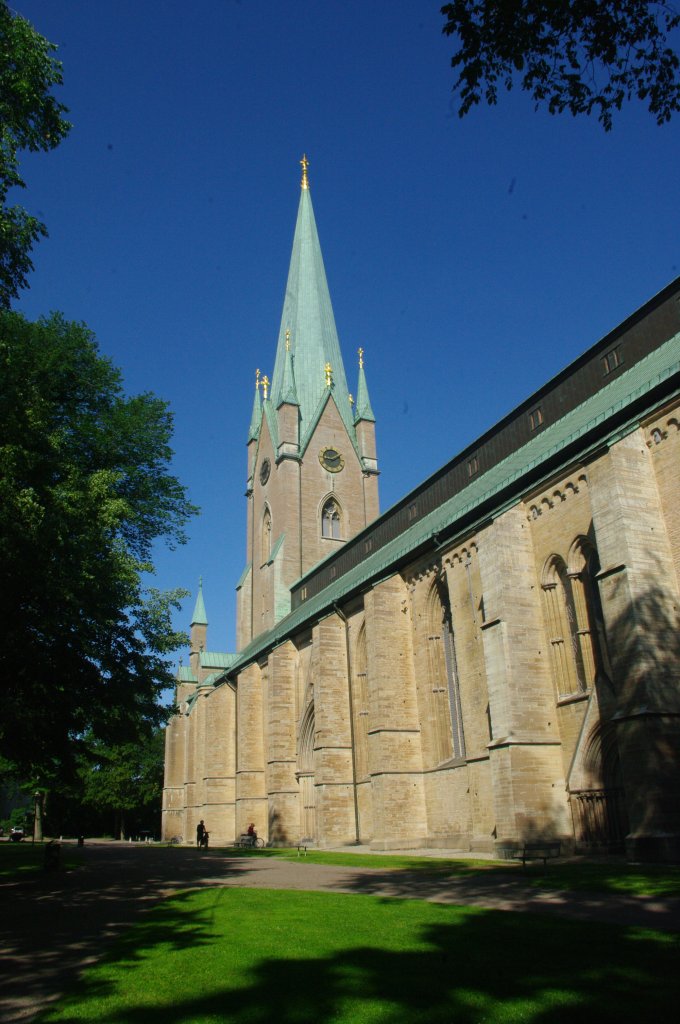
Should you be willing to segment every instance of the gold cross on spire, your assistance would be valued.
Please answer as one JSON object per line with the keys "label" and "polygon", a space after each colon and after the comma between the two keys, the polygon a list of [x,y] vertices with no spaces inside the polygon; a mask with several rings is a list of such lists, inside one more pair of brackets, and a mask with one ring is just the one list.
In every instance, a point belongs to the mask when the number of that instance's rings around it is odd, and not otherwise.
{"label": "gold cross on spire", "polygon": [[260,377],[260,368],[256,369],[256,392],[259,392],[260,382],[261,384]]}
{"label": "gold cross on spire", "polygon": [[331,388],[333,383],[332,374],[332,368],[330,362],[327,362],[324,367],[326,387]]}
{"label": "gold cross on spire", "polygon": [[301,188],[306,190],[309,188],[308,173],[308,169],[309,163],[308,159],[304,153],[300,163],[302,167],[302,171]]}
{"label": "gold cross on spire", "polygon": [[290,351],[290,331],[288,328],[285,333],[285,345],[286,351]]}
{"label": "gold cross on spire", "polygon": [[265,374],[261,381],[263,390],[263,397],[266,401],[268,397],[268,391],[270,382],[268,376]]}
{"label": "gold cross on spire", "polygon": [[362,347],[361,346],[358,350],[359,360],[359,367],[361,370],[364,366],[364,364],[363,357],[364,351]]}

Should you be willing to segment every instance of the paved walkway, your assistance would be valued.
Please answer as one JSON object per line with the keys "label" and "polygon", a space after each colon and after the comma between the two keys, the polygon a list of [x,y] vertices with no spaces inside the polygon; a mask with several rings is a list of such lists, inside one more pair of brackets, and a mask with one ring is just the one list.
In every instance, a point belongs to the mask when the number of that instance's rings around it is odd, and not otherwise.
{"label": "paved walkway", "polygon": [[[482,872],[466,878],[422,878],[417,871],[393,873],[382,868],[343,867],[277,858],[225,857],[223,851],[203,851],[114,843],[88,843],[83,851],[83,867],[77,871],[39,876],[30,880],[0,885],[0,1018],[5,1024],[26,1023],[48,1002],[55,1000],[86,965],[99,957],[110,940],[134,923],[148,906],[180,889],[218,885],[373,894],[518,911],[561,914],[586,920],[599,920],[680,931],[680,901],[637,897],[552,892],[527,886],[517,871],[486,876]],[[456,856],[448,851],[421,851],[440,857]]]}

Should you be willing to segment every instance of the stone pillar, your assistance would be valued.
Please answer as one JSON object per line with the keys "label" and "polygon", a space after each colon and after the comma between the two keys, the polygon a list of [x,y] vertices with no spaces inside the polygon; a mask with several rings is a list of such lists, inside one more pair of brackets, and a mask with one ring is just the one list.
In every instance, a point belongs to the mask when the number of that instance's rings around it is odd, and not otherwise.
{"label": "stone pillar", "polygon": [[[198,820],[205,818],[205,802],[206,796],[205,778],[207,724],[207,717],[208,713],[207,700],[212,690],[199,686],[194,704],[191,713],[192,725],[194,732],[194,769],[193,773],[194,791],[194,803]],[[210,829],[210,825],[206,823],[206,828]]]}
{"label": "stone pillar", "polygon": [[290,640],[272,651],[269,660],[269,700],[265,714],[267,725],[267,767],[268,827],[269,841],[274,844],[289,845],[298,839],[300,830],[299,789],[296,777],[296,688],[297,650]]}
{"label": "stone pillar", "polygon": [[628,855],[634,859],[678,859],[680,852],[680,695],[679,677],[680,647],[679,594],[668,536],[662,514],[650,455],[641,429],[617,442],[607,453],[589,466],[588,475],[595,535],[601,567],[599,582],[615,695],[614,723],[616,731],[630,831],[626,841]]}
{"label": "stone pillar", "polygon": [[204,817],[209,831],[211,844],[222,845],[233,842],[235,834],[235,692],[231,686],[222,684],[211,691],[206,702],[205,775]]}
{"label": "stone pillar", "polygon": [[252,821],[262,839],[267,837],[267,810],[263,726],[263,685],[262,672],[257,664],[250,664],[238,675],[236,696],[237,718],[236,781],[236,805],[235,826],[236,836],[245,830]]}
{"label": "stone pillar", "polygon": [[185,828],[184,841],[192,843],[195,839],[195,828],[199,819],[196,806],[195,749],[196,751],[196,726],[195,703],[192,703],[188,712],[185,717],[185,747],[184,764],[185,768],[184,781]]}
{"label": "stone pillar", "polygon": [[569,815],[553,687],[532,544],[524,507],[520,505],[506,511],[479,535],[479,563],[484,599],[485,621],[482,626],[492,737],[489,746],[497,845],[547,837],[569,839],[573,832]]}
{"label": "stone pillar", "polygon": [[184,715],[178,714],[169,720],[165,735],[165,761],[164,784],[162,803],[162,819],[161,836],[164,842],[176,837],[184,837],[184,783],[185,769],[184,760],[186,739],[185,735],[186,719]]}
{"label": "stone pillar", "polygon": [[418,711],[407,588],[401,577],[395,576],[376,585],[365,596],[365,611],[369,716],[369,770],[371,778],[373,803],[373,839],[371,845],[375,850],[422,846],[427,830]]}
{"label": "stone pillar", "polygon": [[313,628],[313,643],[318,653],[316,660],[317,670],[314,680],[315,742],[315,780],[318,834],[320,845],[331,846],[356,842],[356,824],[350,724],[349,688],[345,624],[337,614],[331,614]]}

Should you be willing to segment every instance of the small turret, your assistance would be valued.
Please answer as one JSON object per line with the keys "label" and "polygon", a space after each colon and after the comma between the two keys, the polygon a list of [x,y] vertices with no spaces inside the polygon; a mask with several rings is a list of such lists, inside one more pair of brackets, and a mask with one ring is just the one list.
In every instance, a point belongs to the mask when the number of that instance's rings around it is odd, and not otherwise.
{"label": "small turret", "polygon": [[291,345],[290,330],[286,328],[285,337],[285,359],[281,387],[277,406],[278,424],[278,445],[277,456],[284,455],[290,455],[297,456],[299,449],[299,434],[300,412],[295,382]]}
{"label": "small turret", "polygon": [[202,577],[199,577],[199,587],[191,622],[190,641],[190,664],[192,672],[195,678],[199,678],[200,653],[206,649],[207,643],[207,630],[208,624],[202,591]]}
{"label": "small turret", "polygon": [[365,470],[371,472],[377,472],[377,464],[375,430],[375,418],[370,401],[364,367],[364,348],[358,348],[359,364],[357,394],[354,411],[354,423]]}

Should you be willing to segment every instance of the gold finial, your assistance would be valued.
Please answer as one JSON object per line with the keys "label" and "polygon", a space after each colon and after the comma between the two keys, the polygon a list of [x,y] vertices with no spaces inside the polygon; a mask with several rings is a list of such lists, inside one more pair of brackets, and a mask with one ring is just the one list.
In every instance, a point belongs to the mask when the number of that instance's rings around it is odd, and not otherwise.
{"label": "gold finial", "polygon": [[268,376],[264,375],[261,380],[263,391],[263,397],[266,401],[268,397],[268,391],[270,382]]}
{"label": "gold finial", "polygon": [[260,382],[261,384],[260,377],[260,370],[258,367],[256,370],[256,392],[259,392]]}
{"label": "gold finial", "polygon": [[300,163],[302,167],[302,171],[301,188],[306,190],[309,188],[308,173],[307,174],[309,163],[308,159],[304,153]]}
{"label": "gold finial", "polygon": [[350,406],[353,407],[354,405],[354,399],[351,393],[348,395]]}
{"label": "gold finial", "polygon": [[285,343],[286,351],[290,351],[290,331],[288,328],[285,333]]}
{"label": "gold finial", "polygon": [[363,370],[364,364],[363,357],[364,351],[362,347],[361,346],[358,350],[359,360],[359,368]]}
{"label": "gold finial", "polygon": [[332,373],[332,369],[331,365],[328,361],[324,367],[326,387],[331,388],[333,384]]}

